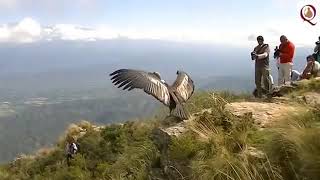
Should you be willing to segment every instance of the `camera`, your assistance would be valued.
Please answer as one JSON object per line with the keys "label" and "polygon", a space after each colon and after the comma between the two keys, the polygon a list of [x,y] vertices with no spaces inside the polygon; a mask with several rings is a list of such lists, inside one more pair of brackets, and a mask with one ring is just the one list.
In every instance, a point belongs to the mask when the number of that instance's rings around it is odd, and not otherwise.
{"label": "camera", "polygon": [[251,53],[251,59],[254,60],[256,59],[257,55],[258,54],[254,51],[252,52]]}
{"label": "camera", "polygon": [[280,55],[280,50],[277,45],[276,48],[273,50],[275,51],[274,54],[274,58],[278,58]]}

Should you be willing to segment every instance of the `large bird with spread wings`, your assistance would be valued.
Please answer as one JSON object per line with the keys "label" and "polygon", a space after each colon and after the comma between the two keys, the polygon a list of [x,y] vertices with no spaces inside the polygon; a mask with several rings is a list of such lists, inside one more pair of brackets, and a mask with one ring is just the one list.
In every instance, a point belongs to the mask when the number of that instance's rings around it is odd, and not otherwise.
{"label": "large bird with spread wings", "polygon": [[161,79],[160,74],[156,72],[148,72],[139,70],[127,69],[119,69],[110,74],[112,82],[116,85],[118,85],[118,89],[119,88],[123,87],[123,90],[127,90],[129,91],[136,88],[145,90],[143,91],[150,95],[151,95],[161,102],[170,109],[170,114],[180,118],[180,119],[185,120],[189,118],[189,114],[183,105],[192,95],[194,91],[194,86],[193,81],[188,74],[182,71],[177,71],[177,77],[175,81],[172,85],[168,85],[165,81]]}

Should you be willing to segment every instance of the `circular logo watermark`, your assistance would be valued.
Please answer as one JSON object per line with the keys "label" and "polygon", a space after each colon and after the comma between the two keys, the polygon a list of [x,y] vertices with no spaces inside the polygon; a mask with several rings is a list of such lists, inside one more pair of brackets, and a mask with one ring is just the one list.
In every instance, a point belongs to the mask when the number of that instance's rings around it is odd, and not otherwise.
{"label": "circular logo watermark", "polygon": [[312,5],[308,4],[310,5],[306,5],[301,8],[300,13],[301,18],[305,21],[306,21],[312,25],[314,25],[318,24],[311,21],[316,17],[316,8]]}

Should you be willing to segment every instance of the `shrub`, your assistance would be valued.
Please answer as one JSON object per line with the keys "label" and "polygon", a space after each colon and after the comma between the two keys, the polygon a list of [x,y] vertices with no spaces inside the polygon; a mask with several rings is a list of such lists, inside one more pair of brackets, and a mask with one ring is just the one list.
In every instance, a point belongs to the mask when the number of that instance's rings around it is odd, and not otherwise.
{"label": "shrub", "polygon": [[320,118],[318,109],[314,109],[303,114],[291,116],[286,119],[273,131],[274,135],[270,142],[266,144],[266,150],[272,162],[276,164],[280,167],[282,175],[286,179],[319,179],[320,175],[320,141],[319,137],[320,135],[319,126]]}

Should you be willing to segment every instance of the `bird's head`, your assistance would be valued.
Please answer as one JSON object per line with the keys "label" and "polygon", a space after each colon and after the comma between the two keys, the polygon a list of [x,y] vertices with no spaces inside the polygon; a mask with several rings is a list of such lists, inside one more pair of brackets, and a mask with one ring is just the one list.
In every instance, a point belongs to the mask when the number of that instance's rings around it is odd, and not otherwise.
{"label": "bird's head", "polygon": [[153,72],[154,76],[155,74],[160,80],[161,78],[160,73],[158,72]]}

